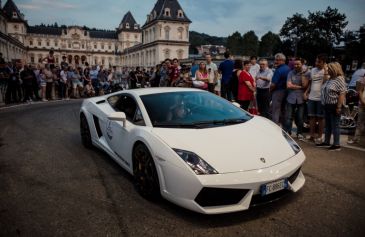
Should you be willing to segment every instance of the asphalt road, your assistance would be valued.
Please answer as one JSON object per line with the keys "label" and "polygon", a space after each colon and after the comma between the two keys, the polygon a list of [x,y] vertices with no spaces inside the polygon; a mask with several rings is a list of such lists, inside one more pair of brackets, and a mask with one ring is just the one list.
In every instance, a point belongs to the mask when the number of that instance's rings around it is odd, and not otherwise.
{"label": "asphalt road", "polygon": [[271,204],[232,214],[209,216],[194,213],[183,209],[163,200],[151,202],[140,197],[134,189],[131,176],[122,169],[105,154],[97,150],[87,150],[80,143],[78,110],[82,101],[63,101],[54,103],[38,104],[0,110],[0,236],[230,236],[365,236],[365,152],[345,148],[339,152],[329,152],[323,149],[315,148],[311,144],[301,143],[308,158],[303,168],[307,182],[301,191]]}

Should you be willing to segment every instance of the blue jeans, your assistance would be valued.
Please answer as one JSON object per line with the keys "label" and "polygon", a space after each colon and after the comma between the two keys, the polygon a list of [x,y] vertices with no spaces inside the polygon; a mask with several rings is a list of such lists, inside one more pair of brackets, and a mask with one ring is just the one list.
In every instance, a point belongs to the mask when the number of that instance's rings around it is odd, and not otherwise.
{"label": "blue jeans", "polygon": [[303,130],[303,124],[304,108],[304,104],[292,104],[288,103],[286,104],[285,123],[284,130],[289,134],[291,134],[292,129],[293,117],[294,117],[297,128],[297,134],[302,134]]}
{"label": "blue jeans", "polygon": [[325,138],[324,143],[330,144],[331,136],[333,133],[334,140],[333,145],[340,145],[340,125],[339,127],[340,119],[340,115],[336,113],[336,110],[337,104],[327,104],[324,106],[325,122]]}

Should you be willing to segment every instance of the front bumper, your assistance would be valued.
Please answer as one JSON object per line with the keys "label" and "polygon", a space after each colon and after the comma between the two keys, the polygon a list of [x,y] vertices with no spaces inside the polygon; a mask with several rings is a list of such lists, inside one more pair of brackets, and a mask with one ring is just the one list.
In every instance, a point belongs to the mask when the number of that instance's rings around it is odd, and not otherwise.
{"label": "front bumper", "polygon": [[[241,172],[229,173],[213,175],[202,175],[188,176],[176,167],[161,167],[164,175],[163,181],[162,196],[174,203],[196,212],[207,214],[216,214],[233,212],[245,210],[254,205],[259,204],[265,200],[270,201],[270,196],[277,197],[279,193],[288,192],[296,192],[304,185],[305,181],[304,175],[300,169],[305,159],[305,154],[301,151],[296,155],[289,159],[283,162],[268,168]],[[289,182],[286,190],[267,195],[262,199],[260,193],[260,186],[283,178],[287,178]]]}

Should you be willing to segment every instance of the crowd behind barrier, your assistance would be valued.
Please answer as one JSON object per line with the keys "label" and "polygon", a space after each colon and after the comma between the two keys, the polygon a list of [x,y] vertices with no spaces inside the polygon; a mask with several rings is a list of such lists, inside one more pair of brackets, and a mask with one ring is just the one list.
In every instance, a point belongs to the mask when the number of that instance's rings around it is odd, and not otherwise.
{"label": "crowd behind barrier", "polygon": [[[21,62],[5,62],[0,56],[0,88],[1,100],[6,104],[25,102],[32,103],[36,101],[65,100],[72,98],[84,98],[102,95],[121,90],[150,87],[191,87],[209,91],[230,101],[235,101],[244,109],[252,113],[266,117],[282,127],[288,134],[292,135],[293,120],[296,126],[296,137],[301,140],[307,139],[320,147],[326,147],[330,150],[340,150],[339,136],[341,128],[351,125],[355,132],[349,138],[348,143],[352,144],[356,143],[364,145],[365,107],[365,63],[355,72],[349,85],[346,84],[341,65],[337,62],[328,62],[325,54],[318,55],[314,67],[308,67],[302,58],[292,58],[288,59],[281,53],[275,55],[274,68],[269,68],[267,59],[260,59],[257,63],[257,58],[253,55],[250,60],[244,61],[239,59],[233,60],[228,52],[225,53],[225,60],[217,66],[212,60],[211,54],[206,55],[206,60],[190,65],[180,65],[178,59],[167,59],[160,64],[148,69],[140,67],[133,68],[125,67],[119,70],[115,67],[105,68],[101,65],[94,65],[90,66],[87,62],[82,65],[72,65],[67,62],[65,56],[60,64],[56,64],[52,50],[46,59],[42,59],[38,65],[28,65]],[[303,133],[308,133],[306,138]]]}

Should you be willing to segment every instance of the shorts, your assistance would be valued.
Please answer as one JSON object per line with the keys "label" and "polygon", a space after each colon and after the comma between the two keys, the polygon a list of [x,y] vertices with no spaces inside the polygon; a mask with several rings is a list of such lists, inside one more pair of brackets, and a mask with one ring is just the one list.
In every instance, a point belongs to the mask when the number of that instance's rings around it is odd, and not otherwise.
{"label": "shorts", "polygon": [[318,101],[308,100],[307,106],[308,112],[308,116],[310,117],[314,117],[323,118],[324,116],[324,108],[321,102],[322,101]]}
{"label": "shorts", "polygon": [[82,83],[78,80],[72,80],[72,88],[75,89],[77,88],[77,86],[81,87],[82,89],[83,87]]}

